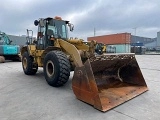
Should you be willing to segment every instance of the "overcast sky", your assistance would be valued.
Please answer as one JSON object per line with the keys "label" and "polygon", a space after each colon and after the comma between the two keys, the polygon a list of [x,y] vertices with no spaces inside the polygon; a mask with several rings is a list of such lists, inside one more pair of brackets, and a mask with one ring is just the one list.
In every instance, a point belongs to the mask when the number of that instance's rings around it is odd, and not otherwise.
{"label": "overcast sky", "polygon": [[0,30],[8,34],[17,35],[26,35],[26,29],[33,29],[35,36],[38,28],[33,24],[34,20],[45,17],[49,17],[60,16],[64,19],[69,21],[74,24],[75,28],[71,34],[70,32],[70,37],[75,37],[82,38],[86,40],[88,36],[94,36],[94,27],[97,35],[102,35],[119,33],[128,32],[134,35],[154,38],[157,36],[157,32],[160,31],[160,0],[115,0],[117,1],[111,0],[4,0],[6,1],[1,1],[0,6]]}

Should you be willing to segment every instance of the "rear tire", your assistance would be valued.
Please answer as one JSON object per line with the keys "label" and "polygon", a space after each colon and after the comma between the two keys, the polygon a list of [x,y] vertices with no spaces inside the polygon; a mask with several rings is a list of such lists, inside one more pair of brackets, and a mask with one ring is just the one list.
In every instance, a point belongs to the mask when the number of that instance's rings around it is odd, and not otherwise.
{"label": "rear tire", "polygon": [[52,86],[57,87],[64,85],[68,80],[70,75],[70,63],[66,55],[61,51],[54,50],[56,51],[52,51],[47,54],[44,59],[44,63],[43,66],[45,78],[48,84]]}
{"label": "rear tire", "polygon": [[33,57],[31,56],[29,56],[28,52],[24,52],[24,54],[22,56],[22,64],[23,70],[26,75],[32,75],[36,74],[36,73],[38,69],[38,65],[36,64],[37,65],[33,64]]}

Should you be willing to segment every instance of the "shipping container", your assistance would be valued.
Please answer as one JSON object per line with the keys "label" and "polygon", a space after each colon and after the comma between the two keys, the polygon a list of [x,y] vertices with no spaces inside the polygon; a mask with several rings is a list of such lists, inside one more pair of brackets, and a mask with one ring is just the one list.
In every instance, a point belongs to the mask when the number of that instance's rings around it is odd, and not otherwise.
{"label": "shipping container", "polygon": [[116,47],[113,45],[107,45],[106,50],[107,53],[116,53]]}
{"label": "shipping container", "polygon": [[88,41],[95,40],[100,43],[103,43],[108,45],[119,44],[130,44],[131,40],[130,42],[131,34],[129,33],[120,33],[116,34],[106,35],[101,36],[89,37],[87,39]]}
{"label": "shipping container", "polygon": [[115,53],[130,53],[131,51],[131,45],[129,44],[113,44],[115,45],[110,45],[106,47],[113,46],[111,47],[115,49]]}

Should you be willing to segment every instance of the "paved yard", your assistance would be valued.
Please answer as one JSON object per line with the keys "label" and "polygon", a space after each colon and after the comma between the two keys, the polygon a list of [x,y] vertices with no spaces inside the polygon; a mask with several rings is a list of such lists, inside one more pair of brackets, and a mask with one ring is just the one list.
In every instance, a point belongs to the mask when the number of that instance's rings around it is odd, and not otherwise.
{"label": "paved yard", "polygon": [[160,55],[137,55],[136,57],[144,77],[149,88],[149,91],[113,109],[109,111],[104,113],[99,111],[95,109],[91,106],[76,99],[71,88],[71,81],[73,73],[72,71],[70,79],[63,87],[55,88],[48,85],[45,80],[43,74],[43,69],[39,69],[38,73],[34,76],[30,76],[24,75],[20,62],[12,62],[0,63],[0,120],[54,120],[52,119],[61,120],[159,120],[160,118]]}

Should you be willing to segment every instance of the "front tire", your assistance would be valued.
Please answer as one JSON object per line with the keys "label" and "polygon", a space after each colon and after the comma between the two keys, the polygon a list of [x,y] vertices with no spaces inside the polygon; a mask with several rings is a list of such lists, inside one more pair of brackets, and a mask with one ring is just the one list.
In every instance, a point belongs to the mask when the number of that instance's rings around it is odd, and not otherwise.
{"label": "front tire", "polygon": [[36,73],[38,69],[38,65],[36,64],[37,65],[33,64],[33,57],[31,56],[29,56],[28,52],[24,52],[24,54],[22,56],[22,64],[23,70],[26,75],[32,75],[36,74]]}
{"label": "front tire", "polygon": [[70,75],[70,63],[66,55],[61,51],[54,50],[56,51],[52,51],[47,54],[44,59],[44,63],[43,66],[45,78],[48,84],[52,86],[57,87],[64,85],[68,80]]}

